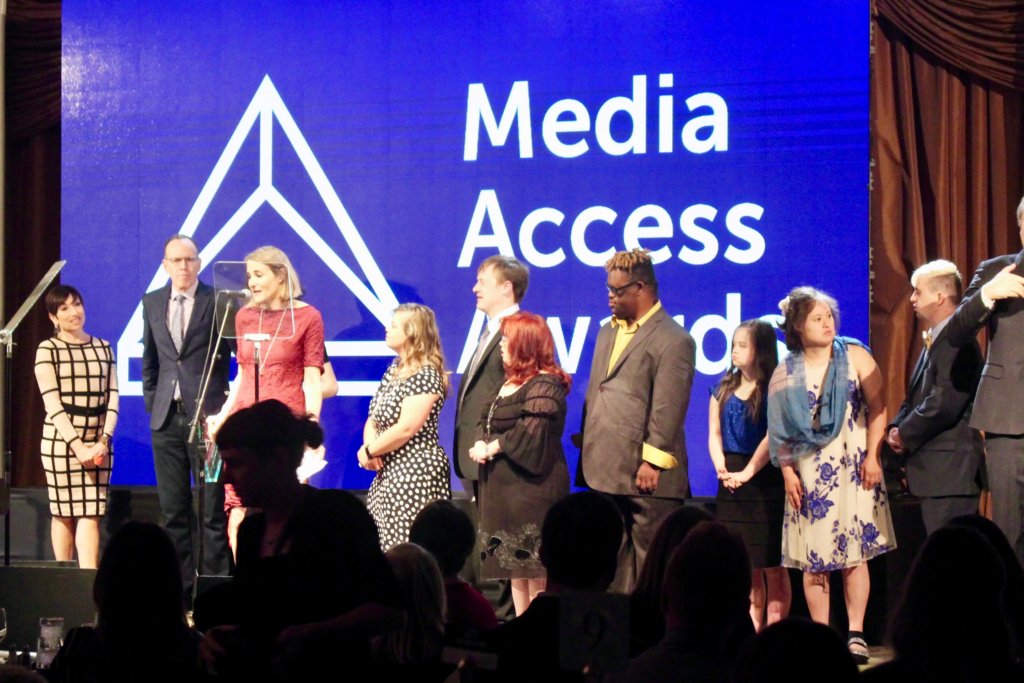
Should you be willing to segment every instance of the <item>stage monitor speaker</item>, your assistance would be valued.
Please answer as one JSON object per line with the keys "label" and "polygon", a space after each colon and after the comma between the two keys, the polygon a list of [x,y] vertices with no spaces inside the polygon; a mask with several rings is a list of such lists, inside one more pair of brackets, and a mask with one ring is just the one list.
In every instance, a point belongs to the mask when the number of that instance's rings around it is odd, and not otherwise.
{"label": "stage monitor speaker", "polygon": [[27,565],[0,566],[0,606],[6,609],[8,624],[8,634],[2,645],[7,649],[30,646],[34,651],[39,631],[39,620],[43,617],[64,617],[65,631],[86,623],[95,623],[96,609],[92,599],[92,590],[96,570],[64,566],[57,562],[45,563],[40,562]]}

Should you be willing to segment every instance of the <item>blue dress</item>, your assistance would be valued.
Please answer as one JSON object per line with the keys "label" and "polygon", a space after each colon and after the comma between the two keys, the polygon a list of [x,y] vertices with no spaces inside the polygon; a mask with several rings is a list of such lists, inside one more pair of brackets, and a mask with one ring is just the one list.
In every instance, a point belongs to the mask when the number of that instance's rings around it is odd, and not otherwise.
{"label": "blue dress", "polygon": [[[717,518],[731,530],[741,535],[747,545],[753,568],[777,567],[781,564],[781,546],[784,503],[784,485],[780,470],[769,463],[750,480],[734,492],[728,490],[720,481],[717,494]],[[731,473],[744,469],[767,432],[767,396],[762,402],[756,419],[751,417],[747,402],[732,394],[724,405],[720,405],[720,423],[726,467]]]}

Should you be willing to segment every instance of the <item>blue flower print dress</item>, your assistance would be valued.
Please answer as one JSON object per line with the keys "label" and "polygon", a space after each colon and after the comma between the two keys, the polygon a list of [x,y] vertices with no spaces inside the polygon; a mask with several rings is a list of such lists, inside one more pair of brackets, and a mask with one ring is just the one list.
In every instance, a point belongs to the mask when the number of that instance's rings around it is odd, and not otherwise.
{"label": "blue flower print dress", "polygon": [[[896,545],[884,481],[868,491],[861,486],[860,467],[867,454],[867,408],[854,366],[850,362],[848,372],[848,397],[845,421],[838,437],[822,449],[797,461],[797,470],[804,488],[804,497],[801,510],[795,511],[786,498],[782,544],[783,565],[815,573],[854,567],[872,558],[894,549]],[[820,409],[819,386],[808,388],[808,407],[815,415]]]}

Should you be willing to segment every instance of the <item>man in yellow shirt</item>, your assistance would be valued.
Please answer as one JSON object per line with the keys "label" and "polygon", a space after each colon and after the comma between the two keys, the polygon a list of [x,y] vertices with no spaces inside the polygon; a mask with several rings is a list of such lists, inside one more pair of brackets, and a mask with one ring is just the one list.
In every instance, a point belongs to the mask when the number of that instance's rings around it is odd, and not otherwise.
{"label": "man in yellow shirt", "polygon": [[625,535],[612,590],[630,593],[642,566],[651,540],[662,518],[689,496],[684,426],[695,365],[695,345],[691,335],[670,317],[661,306],[653,265],[647,250],[618,251],[606,264],[608,300],[613,317],[598,333],[584,408],[578,483],[613,496],[625,521]]}

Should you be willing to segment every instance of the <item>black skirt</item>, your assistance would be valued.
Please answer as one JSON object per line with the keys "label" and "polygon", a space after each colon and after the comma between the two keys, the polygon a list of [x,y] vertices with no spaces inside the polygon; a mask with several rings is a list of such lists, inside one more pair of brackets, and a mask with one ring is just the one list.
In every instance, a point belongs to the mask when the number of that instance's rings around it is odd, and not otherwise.
{"label": "black skirt", "polygon": [[[741,535],[748,548],[752,566],[756,568],[767,568],[781,566],[782,529],[785,495],[783,478],[780,469],[768,463],[749,481],[734,492],[728,490],[719,482],[717,497],[717,518],[731,530]],[[752,456],[748,454],[725,453],[726,469],[732,473],[744,469]]]}

